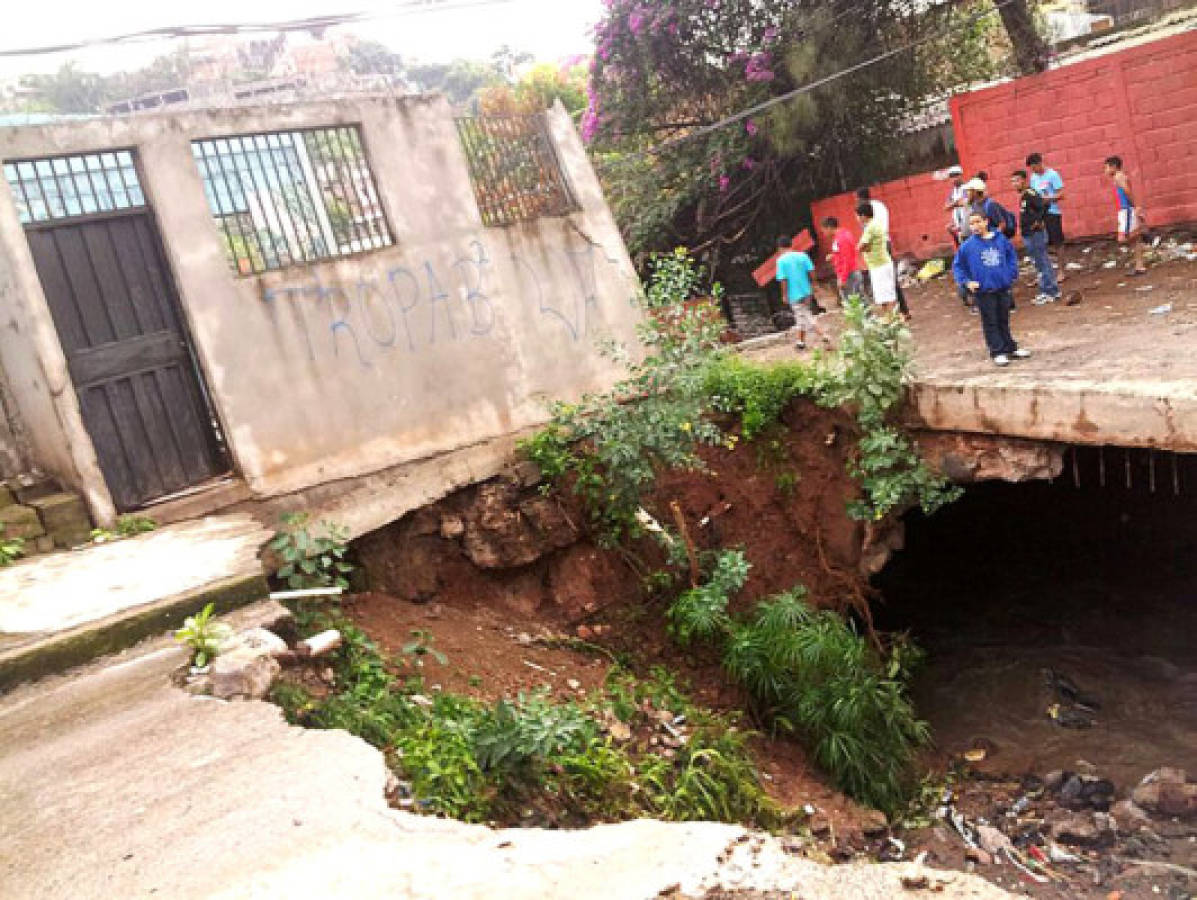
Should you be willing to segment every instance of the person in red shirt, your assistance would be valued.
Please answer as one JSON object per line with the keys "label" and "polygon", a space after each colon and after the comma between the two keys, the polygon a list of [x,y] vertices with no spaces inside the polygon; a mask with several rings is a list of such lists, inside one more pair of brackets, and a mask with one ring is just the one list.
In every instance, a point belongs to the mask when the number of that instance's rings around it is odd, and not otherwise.
{"label": "person in red shirt", "polygon": [[861,269],[855,236],[845,227],[841,227],[836,217],[826,217],[821,222],[821,231],[831,248],[825,259],[833,264],[839,289],[841,304],[851,295],[864,296],[864,278]]}

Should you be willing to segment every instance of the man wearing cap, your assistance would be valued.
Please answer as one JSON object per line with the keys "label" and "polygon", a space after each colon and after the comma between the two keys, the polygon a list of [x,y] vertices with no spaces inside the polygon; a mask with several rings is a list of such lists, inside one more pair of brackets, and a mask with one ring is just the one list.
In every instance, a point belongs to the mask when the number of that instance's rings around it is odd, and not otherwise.
{"label": "man wearing cap", "polygon": [[949,168],[947,173],[952,183],[951,191],[944,209],[949,211],[951,216],[948,227],[949,232],[957,250],[967,235],[968,229],[968,196],[964,186],[963,171],[962,166],[954,165]]}

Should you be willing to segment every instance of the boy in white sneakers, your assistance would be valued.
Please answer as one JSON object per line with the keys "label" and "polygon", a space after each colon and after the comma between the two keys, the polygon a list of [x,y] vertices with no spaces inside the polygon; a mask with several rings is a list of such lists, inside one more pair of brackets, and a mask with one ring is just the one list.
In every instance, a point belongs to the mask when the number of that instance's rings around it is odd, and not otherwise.
{"label": "boy in white sneakers", "polygon": [[1026,359],[1032,355],[1029,350],[1019,348],[1011,334],[1009,322],[1012,299],[1011,289],[1019,273],[1018,258],[1013,246],[1005,236],[992,228],[986,215],[977,209],[970,214],[969,225],[972,236],[962,244],[954,259],[953,274],[958,285],[967,289],[973,294],[981,320],[985,342],[993,362],[1000,367],[1008,366],[1012,359]]}

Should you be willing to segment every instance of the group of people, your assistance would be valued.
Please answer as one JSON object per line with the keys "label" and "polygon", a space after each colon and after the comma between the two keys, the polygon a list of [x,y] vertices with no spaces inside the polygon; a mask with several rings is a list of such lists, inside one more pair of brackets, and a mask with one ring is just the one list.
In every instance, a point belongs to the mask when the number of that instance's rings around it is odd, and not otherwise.
{"label": "group of people", "polygon": [[[953,185],[945,208],[951,215],[949,229],[957,250],[951,267],[962,303],[980,317],[986,347],[995,365],[1008,366],[1012,360],[1030,358],[1030,350],[1020,348],[1010,332],[1010,312],[1014,309],[1013,286],[1019,274],[1019,261],[1012,240],[1021,233],[1023,246],[1038,275],[1038,295],[1031,301],[1038,306],[1059,300],[1061,291],[1051,250],[1065,243],[1061,203],[1065,198],[1065,184],[1057,171],[1047,166],[1039,152],[1026,157],[1026,168],[1013,171],[1010,180],[1020,202],[1017,216],[989,195],[987,173],[981,172],[966,182],[962,168],[954,165],[947,171]],[[859,263],[864,262],[873,303],[881,314],[891,314],[895,308],[908,320],[910,315],[894,265],[889,227],[889,212],[884,203],[871,198],[867,188],[857,192],[856,215],[863,231],[858,239],[834,217],[823,218],[819,228],[830,250],[825,259],[833,265],[841,299],[851,295],[864,295],[865,281]],[[808,254],[792,250],[790,238],[780,238],[777,278],[794,313],[798,349],[805,349],[808,330],[829,344],[828,337],[817,321],[811,276],[815,267]],[[1113,185],[1116,204],[1118,241],[1133,250],[1134,276],[1146,273],[1142,238],[1143,218],[1121,159],[1111,155],[1103,166]]]}

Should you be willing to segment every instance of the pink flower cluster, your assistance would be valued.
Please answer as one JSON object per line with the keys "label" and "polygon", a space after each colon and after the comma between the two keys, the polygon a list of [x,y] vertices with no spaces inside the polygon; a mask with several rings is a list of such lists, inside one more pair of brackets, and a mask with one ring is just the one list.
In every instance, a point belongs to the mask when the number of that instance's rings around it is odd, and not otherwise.
{"label": "pink flower cluster", "polygon": [[772,57],[768,51],[762,51],[751,56],[748,60],[745,70],[746,79],[751,82],[766,82],[771,81],[776,77],[771,67]]}

